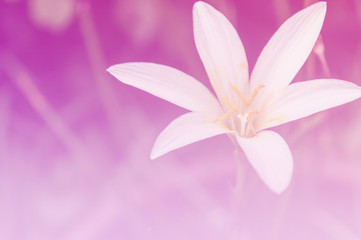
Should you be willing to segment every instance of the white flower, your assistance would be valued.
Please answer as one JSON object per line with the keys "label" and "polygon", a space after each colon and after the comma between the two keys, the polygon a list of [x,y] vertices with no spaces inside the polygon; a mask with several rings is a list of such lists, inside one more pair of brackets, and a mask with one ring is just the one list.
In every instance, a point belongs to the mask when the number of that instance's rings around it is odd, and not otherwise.
{"label": "white flower", "polygon": [[352,83],[334,79],[321,79],[290,84],[310,53],[319,35],[326,12],[326,2],[320,2],[300,11],[291,17],[279,28],[266,45],[261,53],[249,78],[247,58],[241,41],[236,31],[223,14],[204,2],[196,2],[193,9],[195,44],[216,94],[217,98],[202,84],[190,76],[173,68],[153,63],[125,63],[112,66],[107,70],[122,82],[141,89],[191,111],[179,117],[169,124],[159,136],[156,141],[151,154],[152,160],[170,151],[200,140],[224,133],[233,134],[244,151],[251,164],[268,187],[276,193],[280,193],[289,185],[293,170],[293,162],[291,153],[287,144],[281,136],[274,132],[265,129],[308,116],[314,113],[352,101],[361,97],[361,88]]}

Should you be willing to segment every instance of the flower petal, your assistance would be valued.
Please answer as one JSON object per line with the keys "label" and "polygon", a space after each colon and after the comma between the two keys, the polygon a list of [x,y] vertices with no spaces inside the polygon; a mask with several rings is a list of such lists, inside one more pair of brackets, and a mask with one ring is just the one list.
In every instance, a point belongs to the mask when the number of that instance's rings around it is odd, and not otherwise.
{"label": "flower petal", "polygon": [[151,153],[151,159],[154,159],[162,155],[171,151],[195,142],[221,134],[229,132],[226,129],[221,127],[203,115],[199,113],[190,112],[192,113],[187,113],[177,118],[170,123],[161,133],[158,137],[155,143]]}
{"label": "flower petal", "polygon": [[191,111],[209,113],[215,115],[219,114],[222,110],[217,100],[211,92],[201,83],[190,76],[174,68],[158,64],[150,63],[145,63],[133,62],[114,65],[107,69],[112,75],[122,82],[150,93],[154,95]]}
{"label": "flower petal", "polygon": [[324,19],[326,11],[326,2],[319,2],[300,11],[285,21],[268,42],[261,53],[256,63],[251,76],[251,88],[253,89],[262,84],[267,87],[262,91],[272,91],[284,88],[291,82],[308,57],[319,35]]}
{"label": "flower petal", "polygon": [[223,101],[226,96],[231,99],[238,99],[235,90],[232,89],[230,83],[237,87],[245,95],[248,88],[248,63],[243,45],[236,31],[232,25],[223,14],[218,11],[211,6],[203,2],[200,1],[194,4],[193,12],[194,26],[194,36],[197,49],[213,87],[220,101]]}
{"label": "flower petal", "polygon": [[248,159],[260,177],[269,188],[276,193],[281,193],[288,187],[293,173],[293,161],[291,152],[287,144],[281,136],[272,131],[262,131],[252,138],[245,138],[237,137],[238,142],[244,151]]}
{"label": "flower petal", "polygon": [[350,82],[333,79],[319,79],[303,82],[299,82],[289,85],[281,97],[268,107],[266,114],[267,118],[263,124],[262,129],[279,125],[291,121],[302,118],[321,111],[347,103],[361,97],[361,87],[358,86]]}

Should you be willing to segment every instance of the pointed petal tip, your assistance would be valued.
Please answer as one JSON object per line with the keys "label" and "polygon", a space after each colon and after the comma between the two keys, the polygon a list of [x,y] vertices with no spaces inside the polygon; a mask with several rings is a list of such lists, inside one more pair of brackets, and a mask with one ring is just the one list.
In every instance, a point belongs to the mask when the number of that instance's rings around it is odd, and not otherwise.
{"label": "pointed petal tip", "polygon": [[129,66],[131,66],[137,64],[143,64],[140,62],[121,62],[123,63],[119,63],[109,66],[106,70],[106,71],[115,76],[119,70],[120,72],[122,71]]}
{"label": "pointed petal tip", "polygon": [[194,3],[193,8],[204,6],[208,5],[208,4],[202,1],[196,1],[198,2]]}
{"label": "pointed petal tip", "polygon": [[312,50],[320,34],[326,13],[326,2],[321,1],[307,7],[296,13],[285,21],[273,35],[262,51],[254,67],[251,77],[251,89],[256,88],[258,85],[263,84],[267,86],[268,91],[276,91],[287,87],[304,64]]}
{"label": "pointed petal tip", "polygon": [[201,1],[196,1],[198,2],[194,3],[193,8],[193,15],[195,16],[196,14],[200,14],[200,12],[205,10],[206,8],[211,7],[208,3]]}
{"label": "pointed petal tip", "polygon": [[231,83],[237,87],[240,92],[244,93],[247,91],[249,78],[248,63],[244,47],[236,29],[234,27],[224,14],[211,5],[203,1],[199,1],[194,4],[193,11],[193,26],[194,38],[197,50],[202,61],[212,86],[215,91],[218,98],[222,101],[226,97],[233,101],[238,101],[238,97],[235,93],[234,89],[231,88],[229,83]]}
{"label": "pointed petal tip", "polygon": [[105,70],[114,76],[114,71],[117,65],[113,65],[109,67]]}
{"label": "pointed petal tip", "polygon": [[312,80],[294,83],[288,86],[284,93],[272,104],[268,107],[267,120],[260,124],[259,129],[264,129],[277,126],[289,122],[303,118],[319,112],[339,106],[356,100],[361,97],[361,87],[351,82],[335,79],[316,79]]}
{"label": "pointed petal tip", "polygon": [[315,5],[319,5],[326,6],[327,4],[327,2],[325,1],[319,1],[317,2],[312,4],[309,6]]}
{"label": "pointed petal tip", "polygon": [[150,155],[150,159],[153,160],[154,160],[160,156],[160,155],[157,154],[153,152],[153,149]]}
{"label": "pointed petal tip", "polygon": [[327,2],[323,1],[321,2],[320,3],[320,4],[326,13],[327,7]]}
{"label": "pointed petal tip", "polygon": [[322,8],[326,9],[327,7],[327,2],[325,1],[321,1],[317,2],[307,7],[315,7]]}
{"label": "pointed petal tip", "polygon": [[196,112],[203,112],[208,114],[215,115],[222,110],[217,100],[207,87],[189,75],[172,67],[154,63],[146,62],[128,62],[110,66],[107,71],[122,83],[135,87],[179,106],[188,110]]}
{"label": "pointed petal tip", "polygon": [[214,11],[212,10],[217,11],[213,6],[203,1],[196,1],[198,2],[194,3],[193,8],[193,15],[205,13],[204,12],[212,11],[210,12]]}
{"label": "pointed petal tip", "polygon": [[327,2],[323,1],[319,1],[321,2],[318,2],[310,6],[311,7],[313,7],[318,9],[322,12],[321,15],[322,14],[324,19],[326,13],[327,7]]}
{"label": "pointed petal tip", "polygon": [[157,142],[158,141],[156,141],[152,148],[150,155],[150,159],[153,160],[155,160],[169,152],[173,150],[168,151],[164,151],[164,148],[162,151],[162,149]]}

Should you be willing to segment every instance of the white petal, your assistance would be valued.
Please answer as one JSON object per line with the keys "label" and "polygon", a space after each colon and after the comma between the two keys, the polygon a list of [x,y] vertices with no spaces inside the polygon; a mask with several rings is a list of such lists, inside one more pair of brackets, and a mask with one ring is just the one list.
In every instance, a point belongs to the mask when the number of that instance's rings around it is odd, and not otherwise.
{"label": "white petal", "polygon": [[133,62],[114,65],[107,69],[112,75],[122,82],[150,93],[154,95],[191,111],[209,113],[216,115],[222,110],[217,100],[211,92],[201,83],[190,76],[174,68],[158,64],[150,63],[143,63]]}
{"label": "white petal", "polygon": [[227,130],[214,123],[213,121],[207,118],[203,114],[191,112],[183,115],[177,118],[170,123],[161,133],[158,137],[153,147],[151,155],[151,159],[154,159],[162,155],[171,151],[195,142],[221,134],[229,132]]}
{"label": "white petal", "polygon": [[315,80],[299,82],[289,85],[280,99],[276,101],[267,108],[267,118],[262,127],[263,129],[266,128],[279,125],[291,121],[305,117],[310,115],[354,100],[361,97],[361,88],[353,83],[345,81],[333,79],[321,79]]}
{"label": "white petal", "polygon": [[213,87],[220,101],[223,101],[226,96],[231,99],[238,99],[235,91],[231,88],[230,83],[234,84],[244,95],[248,86],[248,65],[244,48],[242,43],[236,31],[232,25],[223,14],[218,11],[208,4],[200,1],[194,4],[193,12],[194,28],[194,34],[196,46],[199,54],[204,65]]}
{"label": "white petal", "polygon": [[261,84],[263,84],[267,87],[262,91],[272,91],[284,88],[291,82],[308,57],[319,35],[324,19],[326,11],[326,2],[319,2],[300,11],[291,17],[279,28],[266,45],[258,58],[251,76],[251,84],[252,90]]}
{"label": "white petal", "polygon": [[293,173],[293,161],[291,152],[287,144],[281,136],[272,131],[262,131],[252,138],[245,138],[237,137],[238,142],[244,151],[248,159],[260,177],[269,188],[276,193],[281,193],[288,187]]}

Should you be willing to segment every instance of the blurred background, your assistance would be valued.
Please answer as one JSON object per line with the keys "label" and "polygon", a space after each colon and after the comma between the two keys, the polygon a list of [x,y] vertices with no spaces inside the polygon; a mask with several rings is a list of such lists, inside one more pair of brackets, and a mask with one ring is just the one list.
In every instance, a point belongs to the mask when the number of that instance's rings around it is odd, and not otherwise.
{"label": "blurred background", "polygon": [[[290,187],[281,195],[274,194],[260,180],[243,155],[235,153],[235,148],[226,136],[218,136],[174,151],[152,162],[149,156],[156,137],[167,124],[185,111],[176,106],[121,83],[104,70],[111,65],[124,62],[147,61],[168,65],[184,71],[210,86],[193,41],[192,14],[193,0],[92,0],[0,0],[0,240],[33,240],[164,239],[235,239],[239,240],[271,239],[330,239],[355,240],[361,237],[361,100],[275,128],[289,144],[295,160],[295,171]],[[314,50],[294,81],[328,77],[346,80],[361,85],[361,0],[330,0],[322,34]],[[208,2],[226,15],[236,28],[242,39],[251,69],[263,47],[282,22],[294,13],[315,1],[292,0],[209,0]]]}

